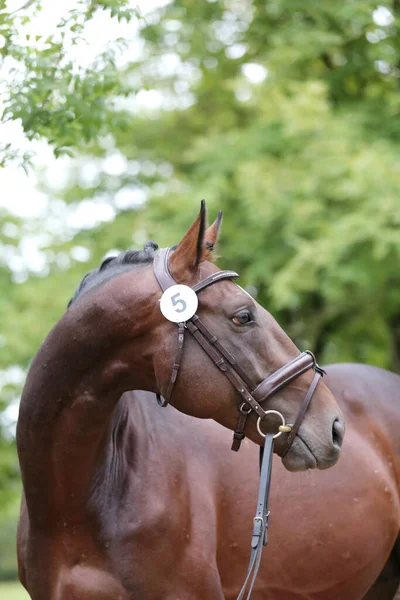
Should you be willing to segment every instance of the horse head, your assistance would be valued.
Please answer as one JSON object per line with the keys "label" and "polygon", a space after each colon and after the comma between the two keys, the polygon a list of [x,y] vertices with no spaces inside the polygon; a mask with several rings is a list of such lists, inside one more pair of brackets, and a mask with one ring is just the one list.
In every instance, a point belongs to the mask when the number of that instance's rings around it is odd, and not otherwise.
{"label": "horse head", "polygon": [[[171,404],[179,410],[195,417],[213,419],[233,431],[237,427],[238,407],[243,408],[243,399],[247,393],[240,382],[248,389],[254,390],[271,375],[298,357],[300,352],[272,316],[229,277],[230,271],[218,278],[219,270],[212,261],[213,251],[217,241],[222,215],[207,229],[205,206],[203,202],[200,214],[178,245],[165,256],[165,271],[172,282],[192,288],[204,281],[216,281],[213,285],[206,285],[198,294],[198,315],[208,333],[208,344],[213,347],[209,352],[204,352],[204,342],[196,338],[197,328],[191,319],[181,326],[179,339],[177,323],[166,319],[159,307],[163,293],[153,267],[155,245],[146,245],[143,260],[136,260],[136,268],[120,268],[112,277],[106,275],[99,285],[90,285],[90,275],[87,281],[91,293],[84,296],[77,304],[90,303],[97,306],[98,323],[108,322],[112,337],[101,341],[106,344],[110,355],[101,374],[121,392],[131,389],[146,389],[168,397]],[[286,431],[276,440],[275,451],[282,456],[285,467],[290,470],[325,469],[335,464],[340,453],[344,430],[343,418],[333,395],[321,380],[316,387],[310,403],[289,448],[285,447]],[[307,368],[277,387],[262,407],[282,414],[287,423],[295,423],[299,408],[313,381],[315,370]],[[263,444],[259,431],[256,411],[246,421],[245,435],[255,443]],[[228,378],[221,367],[225,358],[212,357],[217,340],[236,374]],[[262,432],[276,431],[281,422],[270,412],[262,424]],[[179,348],[179,366],[174,366]],[[171,375],[175,368],[174,381],[171,389]],[[231,383],[237,374],[239,385]],[[255,407],[261,412],[260,401]],[[189,327],[191,335],[183,333]]]}

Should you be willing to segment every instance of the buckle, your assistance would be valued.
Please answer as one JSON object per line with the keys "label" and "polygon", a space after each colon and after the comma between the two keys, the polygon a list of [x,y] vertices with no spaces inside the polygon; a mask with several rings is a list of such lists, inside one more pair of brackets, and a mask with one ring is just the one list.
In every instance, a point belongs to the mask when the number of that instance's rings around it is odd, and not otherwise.
{"label": "buckle", "polygon": [[251,406],[246,403],[247,402],[242,402],[239,407],[239,411],[243,414],[249,415],[252,410]]}
{"label": "buckle", "polygon": [[314,367],[313,367],[315,371],[319,373],[321,376],[322,378],[326,373],[326,372],[323,368],[318,365],[318,363],[315,363]]}
{"label": "buckle", "polygon": [[259,537],[261,536],[264,530],[265,526],[264,519],[261,517],[255,516],[253,520],[253,529],[252,536]]}
{"label": "buckle", "polygon": [[321,375],[322,378],[326,373],[326,371],[321,367],[319,365],[316,360],[315,355],[310,351],[308,350],[304,352],[308,354],[312,357],[313,361],[313,366],[312,368]]}

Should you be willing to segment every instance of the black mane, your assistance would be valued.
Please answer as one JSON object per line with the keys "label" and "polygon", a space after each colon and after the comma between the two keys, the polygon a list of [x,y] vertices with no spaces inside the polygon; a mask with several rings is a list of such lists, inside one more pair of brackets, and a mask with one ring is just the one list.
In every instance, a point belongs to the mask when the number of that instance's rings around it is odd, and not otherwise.
{"label": "black mane", "polygon": [[81,294],[118,274],[130,269],[133,266],[142,266],[153,263],[155,252],[159,246],[153,241],[149,241],[144,246],[143,250],[134,250],[130,249],[115,256],[108,257],[101,263],[100,267],[91,271],[85,275],[76,290],[72,298],[68,303],[68,307],[74,303]]}

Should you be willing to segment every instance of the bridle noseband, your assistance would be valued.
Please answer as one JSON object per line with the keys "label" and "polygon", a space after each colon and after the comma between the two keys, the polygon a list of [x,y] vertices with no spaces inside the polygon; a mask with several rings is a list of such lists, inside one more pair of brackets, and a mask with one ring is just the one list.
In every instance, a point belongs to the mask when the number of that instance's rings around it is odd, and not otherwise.
{"label": "bridle noseband", "polygon": [[[236,362],[235,358],[231,354],[211,332],[196,313],[192,318],[187,321],[178,324],[178,343],[169,384],[163,399],[157,394],[158,403],[162,406],[166,406],[170,401],[181,363],[186,329],[208,355],[214,363],[229,380],[237,391],[241,399],[238,422],[233,435],[232,449],[238,452],[241,442],[245,437],[244,430],[248,416],[253,411],[257,414],[258,418],[257,426],[260,433],[265,437],[260,428],[261,421],[270,413],[262,408],[261,403],[302,374],[312,368],[315,372],[314,378],[300,407],[299,412],[293,425],[286,425],[284,417],[279,413],[282,423],[276,436],[282,433],[289,433],[280,455],[284,456],[290,448],[301,424],[319,380],[324,372],[318,365],[313,354],[309,351],[304,352],[266,378],[254,388],[248,377]],[[155,276],[163,292],[177,283],[169,272],[168,264],[170,248],[160,249],[155,256],[153,266]],[[233,279],[240,276],[235,272],[226,270],[214,273],[193,286],[192,289],[197,293],[216,282],[226,279]]]}
{"label": "bridle noseband", "polygon": [[[274,439],[283,433],[289,434],[280,453],[281,458],[288,452],[297,434],[318,383],[324,372],[318,365],[311,351],[304,352],[270,375],[254,388],[244,371],[237,364],[235,359],[205,325],[198,315],[194,314],[191,318],[184,322],[178,323],[178,343],[169,384],[163,400],[157,393],[157,401],[162,406],[166,406],[171,398],[180,367],[183,351],[185,331],[188,330],[193,337],[232,384],[241,398],[239,406],[239,416],[233,438],[232,449],[237,452],[245,436],[244,430],[248,416],[252,410],[258,415],[257,430],[265,439],[264,447],[260,448],[260,481],[256,512],[253,523],[250,561],[245,581],[237,600],[250,599],[260,564],[263,546],[267,546],[269,513],[268,506]],[[293,425],[286,425],[283,415],[276,410],[264,410],[260,404],[296,378],[311,368],[316,372]],[[163,292],[176,283],[168,269],[168,260],[171,249],[161,249],[155,257],[153,265],[155,276]],[[218,271],[191,287],[197,293],[220,280],[237,278],[238,274],[233,271]],[[261,421],[271,413],[278,415],[282,422],[277,434],[264,434],[261,429]]]}

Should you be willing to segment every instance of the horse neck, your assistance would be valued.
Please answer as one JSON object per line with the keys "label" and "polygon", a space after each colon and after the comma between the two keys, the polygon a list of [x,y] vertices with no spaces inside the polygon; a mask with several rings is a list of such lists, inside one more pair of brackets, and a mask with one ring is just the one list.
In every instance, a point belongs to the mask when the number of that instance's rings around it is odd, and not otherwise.
{"label": "horse neck", "polygon": [[154,436],[154,419],[157,415],[157,407],[154,395],[142,391],[124,393],[115,407],[108,426],[101,458],[98,462],[93,482],[93,488],[95,492],[91,500],[91,506],[97,514],[108,510],[116,498],[121,498],[134,481],[136,477],[140,477],[140,483],[142,487],[144,474],[149,475],[149,462],[162,456],[167,448],[163,429],[159,427]]}
{"label": "horse neck", "polygon": [[105,311],[103,306],[84,298],[82,302],[65,314],[46,339],[32,363],[22,397],[17,432],[17,443],[28,509],[37,510],[39,520],[51,517],[51,512],[78,514],[88,499],[96,466],[107,444],[109,425],[114,408],[125,389],[152,389],[152,373],[142,356],[142,348],[136,340],[134,328],[130,333],[129,344],[129,362],[125,356],[126,339],[120,338],[125,328],[121,322],[121,311],[110,309]]}

